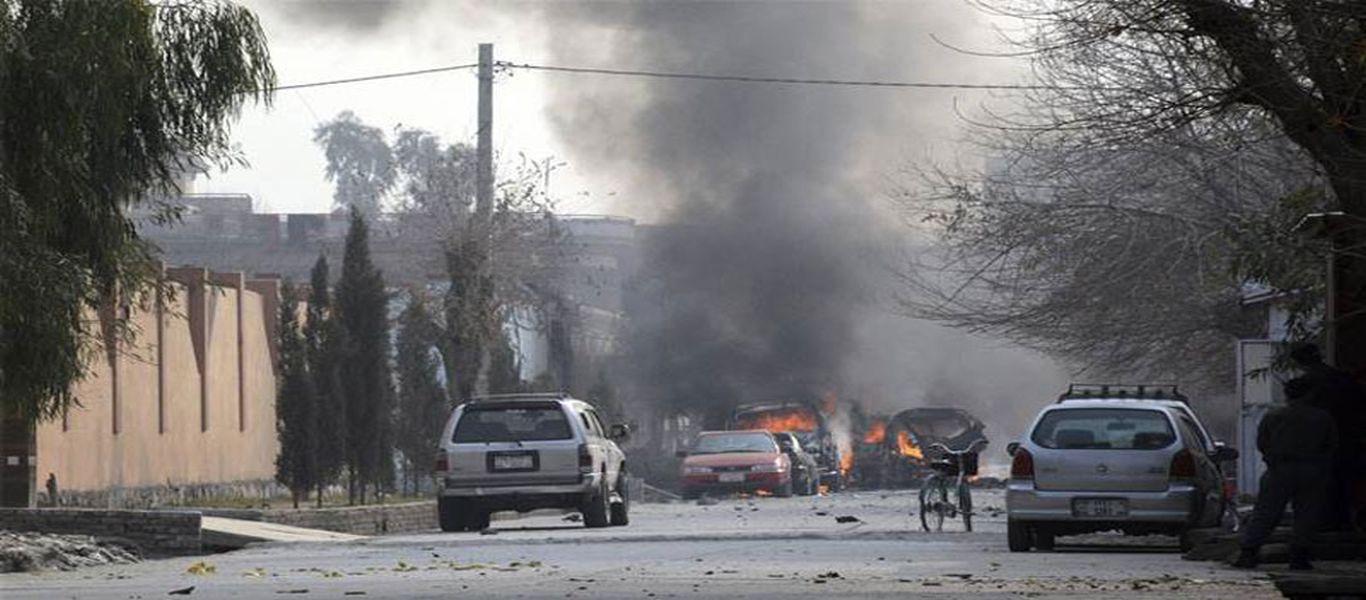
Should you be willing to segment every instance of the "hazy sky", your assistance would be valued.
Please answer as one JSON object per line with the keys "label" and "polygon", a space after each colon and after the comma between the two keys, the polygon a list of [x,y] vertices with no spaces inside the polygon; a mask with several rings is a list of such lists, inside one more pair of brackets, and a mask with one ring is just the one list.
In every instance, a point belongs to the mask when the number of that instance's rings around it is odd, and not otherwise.
{"label": "hazy sky", "polygon": [[[413,1],[387,2],[340,0],[244,0],[258,15],[267,33],[281,85],[475,62],[477,43],[493,42],[498,60],[626,69],[705,70],[706,65],[690,64],[689,37],[667,36],[671,48],[651,48],[650,57],[668,56],[668,64],[650,64],[630,49],[657,43],[625,21],[615,25],[601,15],[640,7],[633,3]],[[449,140],[474,141],[476,81],[473,70],[280,92],[272,108],[247,107],[236,129],[236,139],[250,165],[197,182],[196,192],[247,192],[255,198],[258,211],[315,212],[329,209],[331,186],[323,178],[323,157],[312,141],[312,128],[343,110],[352,110],[366,122],[390,131],[399,124],[431,130]],[[591,120],[558,118],[567,94],[603,85],[619,91],[625,84],[598,76],[518,71],[500,76],[495,89],[495,144],[505,164],[522,154],[535,159],[554,157],[568,164],[556,172],[551,185],[564,213],[618,213],[652,220],[664,204],[648,170],[658,168],[605,154]],[[862,54],[861,64],[812,65],[805,57],[822,52],[797,35],[789,40],[764,39],[765,64],[744,75],[927,81],[1018,82],[1019,65],[1003,59],[971,57],[944,44],[980,49],[999,48],[992,25],[963,0],[905,0],[865,4],[861,9],[872,18],[908,24],[902,35],[887,27],[877,40],[850,40],[876,49]],[[873,132],[849,163],[874,194],[907,161],[951,156],[961,123],[954,108],[971,111],[986,97],[981,92],[844,88],[837,90],[790,87],[783,94],[846,93],[877,110],[813,116],[813,123],[876,119],[857,126]],[[627,118],[639,107],[628,93],[594,96],[603,119]],[[793,5],[775,0],[765,3],[781,18]]]}

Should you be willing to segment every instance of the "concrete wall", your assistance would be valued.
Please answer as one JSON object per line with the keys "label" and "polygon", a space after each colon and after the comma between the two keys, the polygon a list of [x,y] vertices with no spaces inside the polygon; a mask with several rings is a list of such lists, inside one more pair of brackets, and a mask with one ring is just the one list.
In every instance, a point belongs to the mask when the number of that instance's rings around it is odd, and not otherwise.
{"label": "concrete wall", "polygon": [[278,302],[278,286],[275,280],[245,280],[239,273],[213,273],[193,268],[168,269],[174,293],[144,309],[131,307],[129,316],[137,334],[131,343],[111,346],[91,358],[91,374],[74,390],[80,404],[63,417],[37,426],[37,485],[42,496],[49,473],[55,475],[61,496],[118,498],[117,490],[190,487],[272,480],[278,446],[275,427],[275,375],[271,332]]}
{"label": "concrete wall", "polygon": [[359,535],[374,535],[434,530],[438,528],[437,508],[434,500],[387,505],[289,509],[201,509],[204,515],[266,522]]}
{"label": "concrete wall", "polygon": [[80,534],[105,539],[116,539],[135,543],[145,555],[197,554],[201,549],[201,516],[199,512],[74,509],[40,509],[0,508],[0,530]]}

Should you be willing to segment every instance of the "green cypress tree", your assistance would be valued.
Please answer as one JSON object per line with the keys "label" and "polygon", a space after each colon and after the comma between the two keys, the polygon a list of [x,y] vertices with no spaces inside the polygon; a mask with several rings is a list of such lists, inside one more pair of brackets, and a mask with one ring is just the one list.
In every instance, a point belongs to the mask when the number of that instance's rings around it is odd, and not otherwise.
{"label": "green cypress tree", "polygon": [[279,310],[278,340],[279,356],[276,413],[277,431],[280,447],[276,460],[276,479],[290,489],[294,507],[298,508],[301,498],[306,499],[308,494],[317,484],[316,396],[308,367],[307,347],[301,333],[298,320],[298,301],[295,289],[286,279],[281,288],[281,300]]}
{"label": "green cypress tree", "polygon": [[329,268],[325,256],[320,255],[312,270],[304,336],[309,370],[316,394],[315,431],[317,505],[322,506],[325,489],[336,482],[346,462],[345,397],[339,392],[341,388],[340,373],[341,359],[346,347],[346,335],[334,317],[329,289]]}
{"label": "green cypress tree", "polygon": [[352,206],[350,227],[345,242],[342,270],[336,289],[336,317],[348,339],[347,351],[343,355],[340,375],[347,422],[348,470],[352,476],[351,501],[365,502],[367,490],[373,486],[378,490],[391,486],[393,474],[393,395],[390,359],[390,337],[388,315],[388,298],[381,273],[371,262],[366,219]]}
{"label": "green cypress tree", "polygon": [[[409,301],[400,316],[396,350],[397,416],[395,420],[397,449],[403,454],[407,474],[421,473],[431,468],[441,429],[447,417],[447,405],[443,388],[437,377],[438,364],[435,355],[435,327],[427,308],[425,295],[418,289],[409,293]],[[416,492],[418,480],[416,476],[411,476]]]}

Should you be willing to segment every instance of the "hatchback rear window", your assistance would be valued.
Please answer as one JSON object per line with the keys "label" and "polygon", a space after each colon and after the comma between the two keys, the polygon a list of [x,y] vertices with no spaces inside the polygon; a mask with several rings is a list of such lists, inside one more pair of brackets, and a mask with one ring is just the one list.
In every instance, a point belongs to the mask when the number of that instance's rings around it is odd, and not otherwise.
{"label": "hatchback rear window", "polygon": [[543,441],[572,439],[572,433],[569,422],[561,408],[555,405],[532,407],[471,407],[464,411],[454,431],[453,443],[473,443],[519,441]]}
{"label": "hatchback rear window", "polygon": [[1170,446],[1176,439],[1174,431],[1166,415],[1159,411],[1136,409],[1078,408],[1054,410],[1047,413],[1035,429],[1031,437],[1033,442],[1045,448],[1056,449],[1110,449],[1155,450]]}

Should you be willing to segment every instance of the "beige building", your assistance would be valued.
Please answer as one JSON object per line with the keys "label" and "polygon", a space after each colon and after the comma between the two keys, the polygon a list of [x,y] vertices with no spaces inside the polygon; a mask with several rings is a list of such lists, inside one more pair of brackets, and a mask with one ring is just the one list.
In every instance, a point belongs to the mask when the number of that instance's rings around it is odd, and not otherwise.
{"label": "beige building", "polygon": [[275,423],[275,332],[280,282],[274,278],[247,279],[240,273],[218,273],[199,268],[168,268],[173,292],[149,309],[127,308],[136,337],[129,345],[106,344],[105,350],[92,358],[91,375],[74,390],[80,406],[73,406],[63,417],[39,425],[36,432],[36,479],[38,495],[46,500],[45,481],[54,476],[64,504],[152,505],[180,495],[211,495],[264,487],[273,479],[278,446]]}

